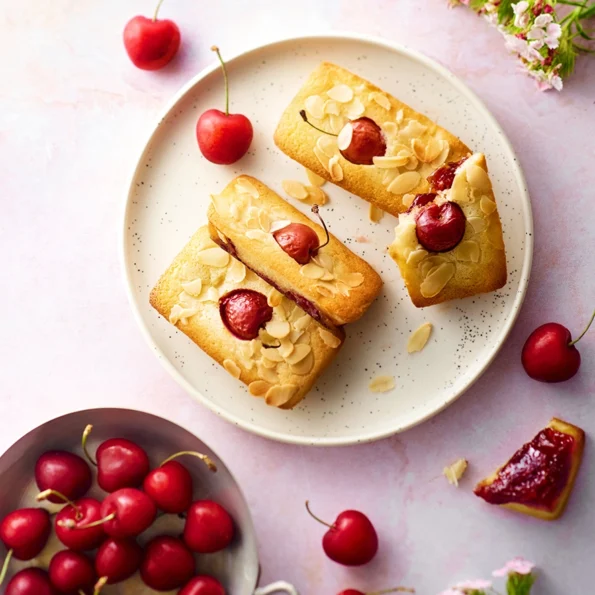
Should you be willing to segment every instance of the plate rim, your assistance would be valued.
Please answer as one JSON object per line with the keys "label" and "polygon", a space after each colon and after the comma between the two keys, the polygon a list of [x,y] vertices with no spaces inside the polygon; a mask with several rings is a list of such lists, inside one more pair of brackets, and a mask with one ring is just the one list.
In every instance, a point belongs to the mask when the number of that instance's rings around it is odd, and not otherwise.
{"label": "plate rim", "polygon": [[325,32],[275,38],[247,48],[234,54],[225,60],[228,64],[249,54],[289,42],[323,41],[334,40],[365,42],[402,55],[428,67],[447,80],[475,107],[482,117],[502,138],[503,144],[513,165],[513,174],[521,190],[521,206],[525,222],[525,250],[519,282],[519,287],[511,307],[511,312],[483,364],[472,378],[438,407],[422,415],[411,422],[399,425],[390,430],[362,433],[358,436],[342,437],[331,437],[295,436],[284,432],[270,430],[232,414],[208,399],[179,373],[153,339],[143,319],[135,297],[130,261],[127,257],[127,225],[135,179],[149,145],[160,124],[180,100],[198,83],[220,67],[219,62],[213,62],[182,85],[166,103],[151,126],[149,134],[144,140],[137,157],[126,187],[121,222],[119,253],[126,294],[136,322],[146,342],[170,376],[194,399],[225,420],[251,433],[278,442],[306,446],[346,446],[377,441],[405,431],[421,424],[434,417],[456,401],[475,384],[491,365],[503,346],[516,322],[525,299],[531,274],[534,248],[534,227],[532,207],[525,177],[513,146],[495,117],[475,92],[461,79],[440,63],[417,50],[378,36],[342,31]]}

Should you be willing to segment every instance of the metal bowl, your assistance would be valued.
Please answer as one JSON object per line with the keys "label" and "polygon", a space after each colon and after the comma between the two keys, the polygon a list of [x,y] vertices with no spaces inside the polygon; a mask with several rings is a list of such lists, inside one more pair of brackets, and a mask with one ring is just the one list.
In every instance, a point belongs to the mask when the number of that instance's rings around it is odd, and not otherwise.
{"label": "metal bowl", "polygon": [[[297,591],[289,584],[280,582],[255,590],[259,576],[258,552],[252,519],[245,499],[235,479],[222,461],[207,445],[182,427],[157,416],[134,410],[111,408],[101,408],[76,412],[51,420],[31,431],[20,439],[0,457],[0,484],[1,488],[0,519],[13,510],[25,506],[38,506],[34,499],[38,491],[34,477],[36,459],[47,450],[62,449],[83,455],[80,443],[83,430],[88,423],[93,424],[93,430],[88,446],[92,453],[103,440],[114,437],[124,437],[136,442],[146,450],[153,466],[157,466],[172,453],[186,450],[202,452],[214,460],[218,468],[217,473],[212,473],[197,459],[188,456],[182,460],[194,477],[194,499],[212,499],[223,505],[233,517],[237,529],[234,541],[228,549],[214,554],[196,556],[197,572],[211,574],[220,580],[230,595],[265,595],[281,592],[297,595]],[[175,515],[163,515],[158,518],[153,526],[138,538],[141,545],[155,535],[163,533],[177,535],[181,534],[184,520]],[[27,562],[13,561],[5,585],[12,574],[31,565],[47,568],[51,555],[64,547],[53,534],[39,558]],[[146,587],[137,575],[124,583],[107,587],[101,592],[107,595],[135,595],[157,593]],[[89,494],[101,500],[106,495],[94,482]],[[42,504],[51,512],[61,509],[59,505]]]}

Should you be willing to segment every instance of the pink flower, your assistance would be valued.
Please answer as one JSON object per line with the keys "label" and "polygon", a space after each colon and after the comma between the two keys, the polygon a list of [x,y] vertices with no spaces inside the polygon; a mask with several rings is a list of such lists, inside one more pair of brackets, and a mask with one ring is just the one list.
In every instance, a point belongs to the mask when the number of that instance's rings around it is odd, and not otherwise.
{"label": "pink flower", "polygon": [[533,563],[526,560],[521,557],[516,557],[506,563],[503,568],[496,570],[491,574],[496,577],[504,577],[510,574],[515,573],[523,575],[526,575],[531,573],[535,566]]}
{"label": "pink flower", "polygon": [[511,6],[515,15],[514,22],[514,26],[523,29],[528,25],[530,18],[530,13],[528,12],[529,6],[529,2],[525,0],[522,0]]}
{"label": "pink flower", "polygon": [[534,40],[532,44],[533,47],[538,50],[546,44],[550,49],[555,49],[559,47],[559,38],[561,37],[562,31],[561,26],[557,23],[553,22],[553,18],[551,14],[541,14],[536,18],[532,27],[526,37],[530,40]]}

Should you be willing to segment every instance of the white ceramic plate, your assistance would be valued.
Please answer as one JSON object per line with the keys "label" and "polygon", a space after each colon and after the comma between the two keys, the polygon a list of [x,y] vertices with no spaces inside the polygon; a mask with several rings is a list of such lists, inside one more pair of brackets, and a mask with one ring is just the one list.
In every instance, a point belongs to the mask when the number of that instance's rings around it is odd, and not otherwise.
{"label": "white ceramic plate", "polygon": [[[253,123],[255,135],[250,154],[232,167],[212,165],[201,156],[195,140],[195,124],[199,115],[208,108],[223,106],[223,78],[215,64],[197,76],[177,94],[154,129],[136,168],[128,193],[123,234],[123,258],[129,293],[135,314],[152,348],[174,378],[191,394],[226,419],[250,431],[278,440],[303,444],[328,445],[350,444],[381,438],[414,426],[440,411],[464,392],[490,364],[514,323],[525,294],[532,257],[532,215],[524,179],[512,149],[499,126],[476,96],[447,70],[415,52],[377,39],[348,35],[326,35],[280,41],[241,54],[227,63],[232,87],[232,112],[246,113]],[[148,297],[151,288],[195,230],[205,222],[210,193],[218,192],[233,177],[243,172],[256,176],[283,195],[280,182],[285,179],[305,179],[304,170],[275,148],[272,138],[278,118],[311,70],[322,60],[334,61],[358,73],[440,123],[487,158],[504,228],[509,277],[502,291],[420,310],[411,305],[397,267],[386,253],[397,220],[387,215],[377,226],[368,220],[368,204],[329,183],[324,187],[331,199],[323,211],[333,233],[375,267],[385,282],[383,293],[363,319],[347,328],[348,340],[337,358],[303,402],[293,411],[280,411],[249,395],[243,387],[149,306]],[[406,344],[410,332],[427,320],[435,325],[431,340],[421,354],[407,355]],[[367,383],[378,374],[390,374],[396,378],[396,388],[387,394],[370,393]]]}

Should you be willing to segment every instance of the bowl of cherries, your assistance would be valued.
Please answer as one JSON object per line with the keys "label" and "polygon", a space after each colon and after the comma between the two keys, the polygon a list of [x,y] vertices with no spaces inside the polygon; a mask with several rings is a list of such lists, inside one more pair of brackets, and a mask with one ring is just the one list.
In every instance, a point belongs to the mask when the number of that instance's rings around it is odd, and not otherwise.
{"label": "bowl of cherries", "polygon": [[184,429],[164,419],[137,411],[121,409],[96,409],[73,413],[54,419],[29,432],[0,457],[0,482],[4,486],[0,509],[0,539],[5,549],[0,574],[0,590],[6,595],[135,595],[165,592],[180,595],[266,595],[274,593],[298,594],[291,585],[281,582],[257,589],[259,569],[256,541],[250,513],[239,486],[227,468],[207,445]]}

